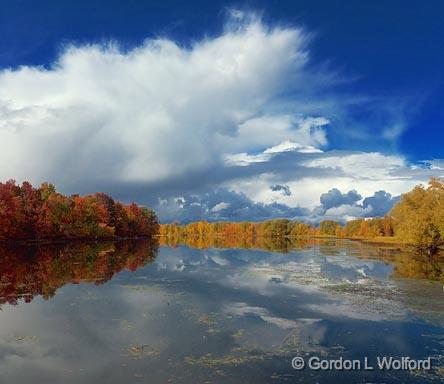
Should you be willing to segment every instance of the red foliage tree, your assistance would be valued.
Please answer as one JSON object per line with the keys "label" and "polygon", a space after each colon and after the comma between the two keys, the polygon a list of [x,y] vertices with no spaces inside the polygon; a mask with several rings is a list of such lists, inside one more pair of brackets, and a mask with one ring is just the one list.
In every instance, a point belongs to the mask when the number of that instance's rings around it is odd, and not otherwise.
{"label": "red foliage tree", "polygon": [[20,187],[12,180],[5,183],[0,183],[0,240],[26,240],[92,238],[129,237],[150,237],[158,233],[159,227],[156,215],[151,209],[140,207],[135,204],[125,205],[115,201],[110,197],[102,193],[84,196],[73,195],[69,197],[58,193],[53,185],[44,182],[39,189],[33,188],[30,183],[24,182]]}

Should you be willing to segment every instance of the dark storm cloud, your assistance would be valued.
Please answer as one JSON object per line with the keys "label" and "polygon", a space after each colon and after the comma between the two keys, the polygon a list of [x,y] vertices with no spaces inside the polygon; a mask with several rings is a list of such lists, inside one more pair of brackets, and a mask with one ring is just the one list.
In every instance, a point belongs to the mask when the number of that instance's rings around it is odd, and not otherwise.
{"label": "dark storm cloud", "polygon": [[[215,221],[260,221],[281,218],[286,218],[316,224],[327,218],[336,220],[344,223],[346,217],[369,217],[384,216],[399,199],[384,191],[378,191],[373,196],[365,198],[362,204],[357,203],[362,197],[355,191],[350,191],[341,195],[341,199],[334,200],[336,204],[327,209],[321,205],[312,210],[301,207],[290,207],[284,204],[275,203],[267,204],[254,202],[243,193],[239,193],[223,188],[218,188],[213,191],[198,195],[190,194],[175,198],[159,199],[154,205],[162,222],[168,222],[177,221],[183,223],[202,220]],[[322,195],[326,201],[325,196],[339,196],[336,188]]]}
{"label": "dark storm cloud", "polygon": [[274,203],[270,204],[256,203],[243,194],[234,192],[223,188],[220,188],[212,192],[206,193],[202,195],[190,195],[177,198],[171,198],[159,201],[155,207],[162,221],[167,222],[176,220],[184,223],[198,220],[219,221],[258,221],[279,218],[304,219],[310,215],[310,210],[305,208],[292,208],[282,204]]}
{"label": "dark storm cloud", "polygon": [[283,194],[285,196],[291,196],[292,194],[292,193],[288,185],[285,185],[275,184],[270,187],[271,191],[275,192],[279,192]]}
{"label": "dark storm cloud", "polygon": [[395,204],[400,200],[400,196],[396,196],[394,197],[389,193],[385,191],[376,191],[372,197],[368,197],[364,199],[362,204],[363,208],[368,208],[370,205],[372,209],[371,214],[373,216],[383,216],[390,211]]}
{"label": "dark storm cloud", "polygon": [[325,210],[347,204],[348,205],[352,205],[362,199],[362,196],[354,190],[348,192],[344,194],[336,188],[334,188],[325,193],[320,196],[320,201]]}

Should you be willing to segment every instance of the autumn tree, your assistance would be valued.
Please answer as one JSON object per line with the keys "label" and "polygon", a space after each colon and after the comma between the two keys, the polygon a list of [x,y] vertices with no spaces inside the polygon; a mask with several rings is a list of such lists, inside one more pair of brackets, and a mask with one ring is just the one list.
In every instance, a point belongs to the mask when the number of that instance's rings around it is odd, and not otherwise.
{"label": "autumn tree", "polygon": [[336,232],[336,228],[338,225],[339,224],[335,221],[331,220],[323,220],[325,221],[321,221],[319,227],[320,233],[323,235],[329,235],[334,236]]}
{"label": "autumn tree", "polygon": [[390,213],[394,226],[395,235],[405,242],[413,245],[417,251],[431,255],[435,254],[444,243],[444,184],[442,180],[436,179],[431,179],[427,188],[421,185],[417,186],[410,192],[403,195],[399,203],[394,207]]}
{"label": "autumn tree", "polygon": [[159,227],[156,215],[151,209],[139,206],[135,204],[125,205],[115,201],[110,197],[102,193],[84,196],[66,196],[57,192],[53,184],[43,183],[40,188],[33,188],[30,183],[24,182],[20,187],[12,180],[5,183],[0,183],[0,240],[30,240],[84,238],[126,237],[153,236],[157,234]]}

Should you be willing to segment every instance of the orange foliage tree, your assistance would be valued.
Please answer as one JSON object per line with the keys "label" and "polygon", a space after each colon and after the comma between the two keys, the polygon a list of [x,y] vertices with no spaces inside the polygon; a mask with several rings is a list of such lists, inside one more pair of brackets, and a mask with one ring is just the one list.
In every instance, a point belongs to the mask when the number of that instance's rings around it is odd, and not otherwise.
{"label": "orange foliage tree", "polygon": [[153,210],[133,204],[125,205],[115,201],[110,197],[102,193],[84,196],[66,196],[58,193],[53,185],[46,183],[42,184],[40,188],[33,188],[30,183],[25,182],[20,186],[13,181],[0,184],[0,240],[79,239],[94,238],[131,237],[152,237],[158,233],[159,227],[157,218]]}

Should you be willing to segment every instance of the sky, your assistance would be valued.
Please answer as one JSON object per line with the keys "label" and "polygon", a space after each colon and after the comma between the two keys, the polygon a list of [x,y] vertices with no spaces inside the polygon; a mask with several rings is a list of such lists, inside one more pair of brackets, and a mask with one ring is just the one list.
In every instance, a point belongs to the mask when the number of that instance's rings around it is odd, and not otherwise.
{"label": "sky", "polygon": [[36,185],[49,180],[64,194],[103,192],[125,202],[133,201],[154,207],[162,222],[202,220],[260,220],[283,217],[315,223],[327,218],[342,221],[358,217],[372,217],[386,214],[403,193],[433,177],[444,177],[443,143],[444,137],[444,3],[440,1],[266,1],[231,2],[205,1],[38,1],[0,0],[0,180],[30,181]]}

